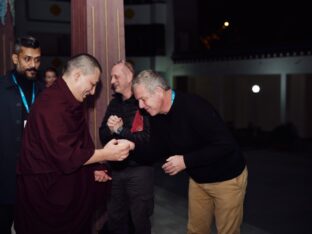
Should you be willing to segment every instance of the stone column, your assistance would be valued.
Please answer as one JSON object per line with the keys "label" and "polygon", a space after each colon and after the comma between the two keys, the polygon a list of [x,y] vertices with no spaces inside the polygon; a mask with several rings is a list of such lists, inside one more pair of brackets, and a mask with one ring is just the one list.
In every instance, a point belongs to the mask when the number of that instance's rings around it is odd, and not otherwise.
{"label": "stone column", "polygon": [[75,0],[71,2],[71,44],[72,55],[83,52],[86,52],[96,57],[99,61],[102,67],[103,71],[101,78],[101,83],[98,88],[96,95],[88,100],[87,106],[88,108],[88,115],[90,127],[90,131],[96,147],[101,147],[101,144],[99,140],[98,131],[107,106],[111,98],[110,79],[110,70],[113,64],[119,60],[125,58],[124,20],[124,11],[123,0]]}

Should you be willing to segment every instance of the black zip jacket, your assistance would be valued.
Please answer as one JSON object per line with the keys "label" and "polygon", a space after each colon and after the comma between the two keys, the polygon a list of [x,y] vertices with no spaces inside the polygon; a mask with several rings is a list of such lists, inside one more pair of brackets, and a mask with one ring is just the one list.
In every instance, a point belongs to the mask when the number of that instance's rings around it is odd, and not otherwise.
{"label": "black zip jacket", "polygon": [[[104,145],[113,138],[118,139],[126,139],[131,141],[135,143],[135,150],[130,152],[129,157],[125,160],[121,162],[111,162],[113,169],[121,169],[127,166],[148,165],[152,163],[147,159],[148,155],[145,149],[149,143],[150,134],[150,130],[149,121],[147,113],[142,110],[139,111],[143,117],[143,131],[140,131],[132,133],[131,130],[132,125],[136,112],[139,108],[138,107],[138,103],[133,96],[126,100],[122,100],[121,94],[114,94],[114,97],[109,104],[106,111],[105,116],[102,122],[99,132],[101,141],[103,145]],[[123,122],[123,129],[119,134],[111,133],[106,123],[110,115],[115,115],[122,118]]]}

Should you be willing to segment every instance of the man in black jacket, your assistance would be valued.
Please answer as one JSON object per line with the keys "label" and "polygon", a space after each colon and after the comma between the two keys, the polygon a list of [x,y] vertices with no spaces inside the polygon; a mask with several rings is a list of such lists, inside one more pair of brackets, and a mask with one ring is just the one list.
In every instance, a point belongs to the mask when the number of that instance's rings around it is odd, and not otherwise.
{"label": "man in black jacket", "polygon": [[211,225],[215,217],[218,234],[239,234],[242,221],[244,197],[247,184],[247,170],[244,158],[238,146],[215,109],[206,101],[198,96],[175,91],[170,88],[164,78],[154,71],[147,70],[141,72],[133,81],[133,88],[134,94],[139,103],[140,108],[144,108],[151,116],[150,121],[151,128],[150,133],[150,144],[156,160],[162,157],[167,159],[162,167],[166,174],[174,175],[185,169],[189,176],[189,216],[187,234],[211,234]]}
{"label": "man in black jacket", "polygon": [[129,157],[124,162],[110,162],[112,173],[112,186],[111,197],[108,206],[108,228],[110,234],[127,234],[131,232],[129,225],[133,227],[135,234],[151,234],[151,229],[150,216],[152,215],[154,202],[153,199],[154,195],[153,191],[154,171],[152,166],[146,162],[149,155],[142,150],[149,141],[149,124],[147,115],[139,111],[138,104],[134,97],[131,89],[131,85],[134,74],[134,70],[131,64],[125,61],[121,61],[114,65],[111,71],[111,84],[115,94],[108,107],[100,129],[100,138],[103,144],[113,138],[126,139],[134,142],[136,146],[134,151],[130,153]]}
{"label": "man in black jacket", "polygon": [[12,56],[12,60],[16,69],[11,71],[4,77],[0,77],[0,108],[1,112],[0,119],[0,163],[0,234],[10,234],[13,221],[16,190],[16,164],[20,149],[23,129],[26,123],[27,117],[31,107],[38,93],[39,89],[37,78],[38,69],[40,65],[41,51],[39,43],[36,39],[30,36],[25,36],[17,38]]}

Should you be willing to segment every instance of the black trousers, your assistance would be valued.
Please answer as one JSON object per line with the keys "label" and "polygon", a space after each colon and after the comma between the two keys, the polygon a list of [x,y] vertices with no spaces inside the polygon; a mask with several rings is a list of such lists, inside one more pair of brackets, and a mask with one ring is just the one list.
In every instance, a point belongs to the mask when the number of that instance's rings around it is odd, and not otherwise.
{"label": "black trousers", "polygon": [[[111,197],[108,204],[108,226],[109,234],[127,234],[131,233],[140,234],[151,234],[151,226],[150,217],[153,213],[154,205],[154,168],[151,166],[134,166],[119,170],[113,170],[112,175],[112,184]],[[131,225],[133,230],[130,229]]]}
{"label": "black trousers", "polygon": [[11,227],[13,223],[14,217],[14,205],[9,204],[0,204],[0,233],[3,234],[11,234]]}

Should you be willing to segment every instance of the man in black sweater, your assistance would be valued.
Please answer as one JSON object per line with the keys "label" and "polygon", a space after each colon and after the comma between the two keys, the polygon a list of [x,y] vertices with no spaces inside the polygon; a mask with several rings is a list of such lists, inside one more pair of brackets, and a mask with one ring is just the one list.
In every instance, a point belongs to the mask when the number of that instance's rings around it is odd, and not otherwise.
{"label": "man in black sweater", "polygon": [[[112,184],[111,197],[108,206],[108,228],[110,234],[126,234],[134,232],[136,234],[151,234],[151,228],[150,217],[153,213],[154,197],[153,187],[154,183],[154,168],[144,159],[150,157],[141,150],[149,143],[149,128],[148,115],[139,110],[138,104],[133,95],[131,88],[132,81],[134,74],[134,70],[131,64],[125,61],[120,61],[111,69],[111,84],[115,94],[106,111],[100,130],[100,138],[103,144],[114,138],[121,139],[127,139],[135,143],[136,146],[134,151],[130,153],[129,157],[124,162],[110,162],[112,173]],[[133,226],[134,231],[129,227]]]}
{"label": "man in black sweater", "polygon": [[187,229],[187,234],[206,234],[211,232],[211,225],[214,219],[219,234],[239,234],[243,216],[243,206],[247,182],[247,169],[244,158],[237,144],[222,120],[213,107],[206,101],[198,96],[178,92],[171,89],[163,77],[151,70],[144,70],[133,81],[133,90],[135,97],[139,102],[140,108],[144,108],[151,116],[150,121],[151,128],[150,133],[150,142],[155,161],[165,157],[166,161],[162,167],[166,174],[174,175],[185,169],[189,176],[189,217]]}

